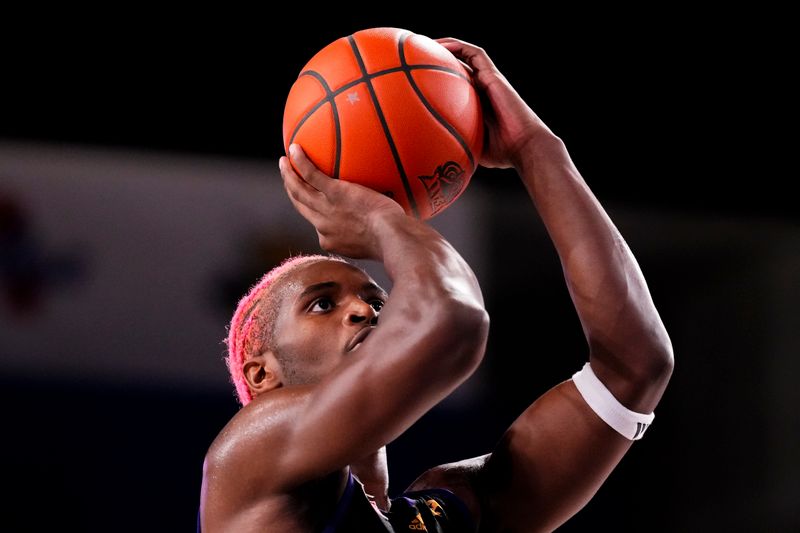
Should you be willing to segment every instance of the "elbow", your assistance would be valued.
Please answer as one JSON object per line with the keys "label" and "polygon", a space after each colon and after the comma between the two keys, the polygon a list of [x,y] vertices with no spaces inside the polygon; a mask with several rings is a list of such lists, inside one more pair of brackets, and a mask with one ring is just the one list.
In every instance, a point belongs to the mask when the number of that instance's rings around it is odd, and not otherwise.
{"label": "elbow", "polygon": [[669,382],[674,370],[674,355],[671,343],[668,343],[667,349],[663,352],[663,356],[660,360],[660,365],[655,370],[656,374],[656,378],[664,384],[664,387]]}
{"label": "elbow", "polygon": [[458,303],[450,307],[447,312],[448,318],[445,322],[449,324],[447,337],[445,341],[448,345],[447,349],[442,351],[451,356],[452,363],[464,370],[468,377],[479,365],[483,359],[488,339],[490,320],[489,314],[483,306],[478,305]]}
{"label": "elbow", "polygon": [[674,356],[671,343],[667,342],[654,351],[648,370],[646,377],[646,388],[650,393],[655,401],[652,405],[653,409],[664,393],[670,381],[674,368]]}
{"label": "elbow", "polygon": [[613,369],[619,375],[629,381],[648,382],[669,380],[674,368],[674,354],[671,341],[665,331],[662,329],[648,335],[631,335],[617,338],[611,341],[597,337],[590,337],[589,341],[590,353],[591,358],[597,358],[606,366]]}
{"label": "elbow", "polygon": [[663,393],[671,377],[674,370],[674,355],[672,345],[670,341],[668,339],[653,344],[647,352],[647,356],[643,363],[636,374],[638,383],[654,390],[659,391],[659,394]]}
{"label": "elbow", "polygon": [[487,310],[482,306],[469,306],[463,312],[463,318],[460,327],[463,335],[469,339],[469,343],[475,345],[485,346],[488,339],[490,320]]}
{"label": "elbow", "polygon": [[674,354],[672,344],[668,337],[665,334],[665,338],[659,342],[652,348],[647,369],[648,378],[655,380],[664,382],[668,381],[671,376],[674,369]]}
{"label": "elbow", "polygon": [[426,347],[423,352],[430,355],[431,359],[427,364],[444,365],[452,371],[454,367],[477,366],[483,358],[489,332],[489,315],[485,308],[477,302],[450,296],[439,299],[427,308],[424,322],[425,326],[418,341]]}
{"label": "elbow", "polygon": [[634,358],[629,358],[625,361],[618,360],[609,367],[601,364],[593,368],[597,374],[598,368],[602,373],[597,375],[620,402],[629,409],[641,413],[649,413],[653,411],[660,401],[667,387],[672,375],[674,367],[674,359],[671,342],[650,343],[647,347],[641,345]]}
{"label": "elbow", "polygon": [[612,393],[616,399],[629,409],[641,413],[651,413],[659,402],[671,378],[674,368],[674,357],[671,343],[666,335],[659,335],[655,338],[651,338],[646,342],[634,343],[620,351],[609,351],[601,345],[594,345],[590,357],[594,372]]}

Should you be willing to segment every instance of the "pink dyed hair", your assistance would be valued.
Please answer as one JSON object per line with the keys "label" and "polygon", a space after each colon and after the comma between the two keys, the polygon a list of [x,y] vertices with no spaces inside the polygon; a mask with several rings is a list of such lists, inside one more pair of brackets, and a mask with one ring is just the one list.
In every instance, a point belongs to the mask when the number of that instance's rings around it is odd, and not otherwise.
{"label": "pink dyed hair", "polygon": [[326,260],[347,262],[343,259],[335,256],[315,255],[308,254],[290,257],[264,275],[240,300],[228,328],[226,363],[240,403],[244,406],[252,400],[252,395],[244,376],[243,370],[244,362],[263,351],[264,347],[269,345],[275,313],[263,308],[277,279],[305,264]]}

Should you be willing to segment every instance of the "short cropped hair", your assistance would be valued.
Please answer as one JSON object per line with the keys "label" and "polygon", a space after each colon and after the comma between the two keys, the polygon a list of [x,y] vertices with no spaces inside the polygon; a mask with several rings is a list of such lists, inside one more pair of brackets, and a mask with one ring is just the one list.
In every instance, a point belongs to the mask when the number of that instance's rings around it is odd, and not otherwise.
{"label": "short cropped hair", "polygon": [[303,254],[285,259],[283,262],[262,276],[258,282],[250,288],[246,295],[240,299],[228,328],[226,363],[240,403],[244,406],[252,400],[252,395],[245,378],[243,368],[247,360],[261,353],[271,345],[276,312],[271,301],[272,290],[278,279],[306,264],[325,260],[347,262],[342,258],[334,256]]}

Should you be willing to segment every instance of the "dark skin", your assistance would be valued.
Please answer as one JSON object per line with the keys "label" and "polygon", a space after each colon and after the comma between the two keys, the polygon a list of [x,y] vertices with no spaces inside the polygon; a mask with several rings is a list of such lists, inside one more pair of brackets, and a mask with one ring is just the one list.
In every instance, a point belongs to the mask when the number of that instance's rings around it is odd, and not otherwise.
{"label": "dark skin", "polygon": [[[339,499],[350,467],[384,510],[389,505],[385,447],[471,375],[483,357],[489,322],[477,281],[459,254],[431,227],[404,214],[396,203],[366,188],[323,175],[297,148],[279,162],[285,186],[296,209],[316,228],[323,249],[351,257],[381,260],[394,284],[390,299],[371,285],[368,276],[354,267],[327,261],[302,266],[282,285],[275,346],[247,362],[244,370],[255,399],[238,412],[213,443],[206,458],[201,502],[203,531],[310,531],[320,527]],[[655,409],[672,374],[672,346],[632,253],[572,162],[564,145],[524,102],[482,49],[454,38],[437,40],[471,69],[476,86],[485,96],[486,143],[481,165],[517,169],[559,254],[570,295],[583,327],[593,371],[619,401],[634,412],[649,413]],[[421,475],[408,489],[448,488],[468,505],[480,531],[552,531],[576,513],[590,500],[632,444],[602,421],[587,405],[570,379],[547,391],[518,417],[490,454],[430,469]],[[299,361],[290,381],[277,360],[289,353]],[[335,283],[302,299],[299,295],[313,285]],[[367,327],[370,333],[354,351],[354,335]],[[424,387],[413,377],[426,368]]]}

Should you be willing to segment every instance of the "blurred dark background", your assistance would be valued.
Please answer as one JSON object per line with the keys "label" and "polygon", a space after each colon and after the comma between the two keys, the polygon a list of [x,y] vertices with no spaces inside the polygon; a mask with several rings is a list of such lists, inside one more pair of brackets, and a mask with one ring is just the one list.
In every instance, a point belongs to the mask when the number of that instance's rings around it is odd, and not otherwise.
{"label": "blurred dark background", "polygon": [[[395,26],[433,37],[454,36],[483,46],[522,96],[566,143],[575,162],[628,241],[639,260],[676,350],[676,371],[647,437],[636,445],[590,503],[560,530],[580,532],[608,526],[620,531],[796,531],[800,526],[796,503],[800,499],[798,396],[790,378],[797,372],[800,229],[791,176],[777,161],[785,148],[779,137],[787,51],[775,22],[739,14],[661,13],[657,16],[605,12],[605,20],[546,13],[533,6],[527,16],[502,8],[492,13],[429,18],[414,14],[378,18],[341,5],[334,14],[296,23],[297,14],[238,14],[200,21],[142,13],[74,24],[24,22],[3,36],[0,132],[0,185],[22,182],[12,158],[20,146],[43,147],[68,159],[71,149],[193,158],[236,165],[273,165],[282,152],[281,123],[285,98],[300,69],[315,52],[333,40],[368,27]],[[237,408],[218,360],[219,384],[181,378],[180,368],[192,368],[194,354],[171,350],[148,355],[178,368],[171,376],[125,375],[128,364],[107,352],[101,371],[63,375],[48,362],[88,356],[66,342],[48,355],[24,348],[38,330],[17,316],[33,298],[46,299],[62,279],[87,279],[98,256],[83,260],[65,248],[37,267],[12,268],[12,239],[2,243],[7,343],[0,338],[0,396],[5,427],[0,459],[7,487],[3,513],[17,531],[44,531],[68,525],[77,531],[181,531],[194,528],[204,451]],[[517,415],[539,395],[580,368],[587,352],[553,249],[513,172],[479,169],[470,188],[483,237],[478,272],[493,321],[487,360],[462,399],[431,412],[389,448],[395,495],[428,466],[486,453]],[[234,260],[250,265],[222,284],[219,339],[236,299],[275,258],[255,255]],[[36,231],[36,207],[22,202],[2,210],[5,228],[19,228],[20,212],[34,213],[25,224]],[[156,306],[176,288],[167,281],[141,296]],[[47,318],[49,329],[71,320],[69,305]],[[189,328],[172,333],[187,338],[197,333]],[[119,331],[107,329],[90,333],[113,337]],[[314,251],[306,239],[295,247]],[[298,214],[293,223],[309,233]],[[213,358],[221,347],[207,347]]]}

